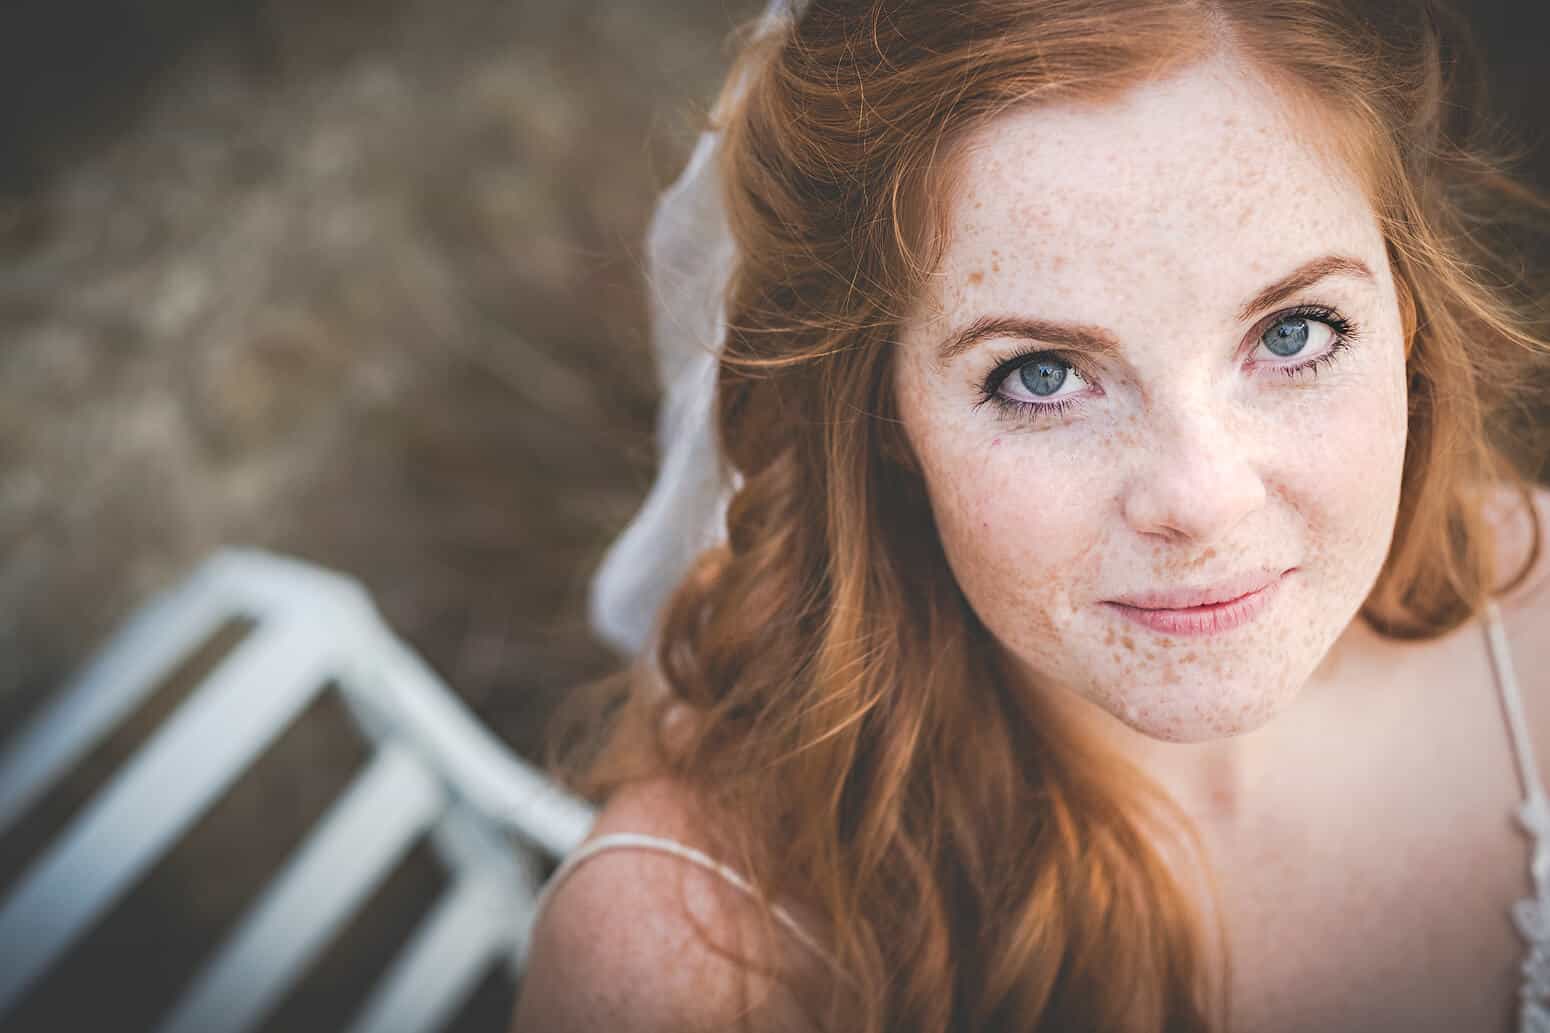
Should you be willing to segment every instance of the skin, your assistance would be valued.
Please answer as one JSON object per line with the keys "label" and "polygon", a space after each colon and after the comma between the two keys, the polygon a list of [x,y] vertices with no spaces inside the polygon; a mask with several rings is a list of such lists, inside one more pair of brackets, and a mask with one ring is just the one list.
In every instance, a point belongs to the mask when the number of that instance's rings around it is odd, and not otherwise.
{"label": "skin", "polygon": [[[1383,241],[1359,184],[1261,81],[1223,55],[1102,103],[1011,111],[970,139],[945,259],[900,336],[894,386],[953,573],[1027,692],[1112,742],[1179,803],[1200,835],[1213,886],[1182,879],[1224,923],[1232,966],[1231,1030],[1258,1032],[1514,1030],[1522,943],[1507,917],[1513,902],[1530,893],[1527,845],[1510,817],[1522,793],[1479,623],[1417,643],[1381,639],[1354,617],[1379,573],[1394,527],[1406,433],[1405,348]],[[616,852],[582,866],[551,903],[537,931],[516,1022],[518,1031],[728,1029],[738,1007],[731,969],[699,941],[695,923],[756,936],[753,915],[704,872],[661,855]],[[997,338],[942,364],[941,341],[987,314],[1102,327],[1116,344],[1112,355],[1071,357],[1085,376],[1061,392],[1080,403],[1054,418],[1001,417],[979,391],[997,361],[1045,345]],[[1216,636],[1182,638],[1139,628],[1103,605],[1115,595],[1213,583],[1249,569],[1295,567],[1254,622]],[[1550,579],[1544,562],[1501,605],[1534,741],[1550,749]],[[1290,378],[1264,363],[1295,363],[1256,345],[1279,312],[1308,302],[1332,307],[1360,329],[1350,348],[1313,375]],[[665,834],[715,851],[693,822],[689,793],[669,782],[614,794],[593,831]],[[1360,260],[1372,276],[1333,275],[1240,319],[1243,303],[1306,262],[1332,253]],[[1516,509],[1498,529],[1500,569],[1515,570],[1526,554],[1531,517]],[[787,1000],[774,1001],[755,1029],[810,1029]],[[795,942],[767,948],[805,973]],[[1327,337],[1313,330],[1307,352],[1323,351]]]}
{"label": "skin", "polygon": [[[1157,742],[1221,745],[1174,755],[1170,763],[1231,771],[1253,764],[1245,736],[1291,707],[1347,630],[1380,570],[1393,533],[1406,435],[1405,355],[1400,315],[1382,236],[1363,190],[1262,81],[1220,57],[1098,105],[1044,105],[1005,113],[968,140],[963,184],[951,202],[952,237],[920,307],[902,326],[894,378],[902,419],[921,466],[945,553],[969,602],[1029,685],[1135,754],[1160,758]],[[1166,634],[1129,622],[1105,602],[1137,593],[1211,585],[1257,570],[1285,573],[1256,621],[1207,637]],[[1004,413],[984,399],[985,380],[1004,358],[1056,348],[1073,370],[1052,399],[1072,402],[1066,412]],[[1047,342],[994,337],[942,362],[941,343],[980,317],[1005,315],[1099,329],[1113,339],[1113,354],[1073,352]],[[1329,306],[1358,327],[1349,348],[1293,377],[1285,371],[1329,351],[1335,332],[1311,318],[1301,353],[1286,357],[1269,351],[1261,335],[1298,329],[1277,316],[1299,305]],[[1337,272],[1243,318],[1243,305],[1305,263],[1330,255],[1358,260],[1371,275]],[[1038,401],[1015,370],[995,390],[1018,401]]]}

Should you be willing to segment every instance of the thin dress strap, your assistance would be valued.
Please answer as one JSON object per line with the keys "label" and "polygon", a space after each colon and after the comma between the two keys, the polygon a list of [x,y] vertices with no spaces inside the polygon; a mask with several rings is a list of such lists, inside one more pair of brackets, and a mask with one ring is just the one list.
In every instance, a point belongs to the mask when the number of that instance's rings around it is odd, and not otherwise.
{"label": "thin dress strap", "polygon": [[[653,851],[678,857],[719,876],[750,898],[756,899],[757,895],[753,887],[741,874],[698,850],[673,839],[638,833],[614,833],[597,837],[567,856],[546,882],[536,901],[532,926],[534,930],[549,901],[562,884],[579,866],[592,857],[609,850],[634,849]],[[818,957],[828,962],[829,956],[812,935],[781,906],[771,903],[772,914],[795,938]]]}
{"label": "thin dress strap", "polygon": [[1485,630],[1492,664],[1515,753],[1524,798],[1516,816],[1531,840],[1531,872],[1535,896],[1518,900],[1512,907],[1513,921],[1529,949],[1521,966],[1519,1033],[1550,1033],[1550,807],[1544,790],[1518,684],[1499,610],[1493,600],[1485,605]]}
{"label": "thin dress strap", "polygon": [[1493,666],[1514,748],[1520,779],[1526,802],[1545,799],[1546,795],[1540,776],[1535,752],[1524,711],[1522,698],[1498,606],[1493,600],[1486,603],[1486,633]]}

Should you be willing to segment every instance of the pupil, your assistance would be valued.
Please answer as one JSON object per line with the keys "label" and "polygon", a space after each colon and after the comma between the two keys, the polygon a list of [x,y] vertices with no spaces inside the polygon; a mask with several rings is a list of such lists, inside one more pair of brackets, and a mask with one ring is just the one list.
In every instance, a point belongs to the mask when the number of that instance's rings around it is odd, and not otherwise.
{"label": "pupil", "polygon": [[1305,347],[1308,337],[1308,326],[1305,318],[1285,318],[1268,330],[1262,337],[1262,341],[1271,352],[1282,357],[1294,355]]}
{"label": "pupil", "polygon": [[1066,378],[1067,370],[1063,363],[1051,360],[1041,360],[1025,364],[1021,369],[1020,373],[1023,384],[1035,395],[1047,396],[1058,390]]}

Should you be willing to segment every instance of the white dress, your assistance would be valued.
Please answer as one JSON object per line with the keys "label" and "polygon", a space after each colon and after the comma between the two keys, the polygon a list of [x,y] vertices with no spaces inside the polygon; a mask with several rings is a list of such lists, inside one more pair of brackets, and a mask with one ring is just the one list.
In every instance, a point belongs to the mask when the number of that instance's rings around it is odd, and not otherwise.
{"label": "white dress", "polygon": [[[1525,796],[1516,814],[1531,843],[1530,866],[1535,896],[1517,901],[1512,908],[1512,920],[1526,942],[1526,952],[1521,967],[1519,1033],[1550,1033],[1550,804],[1541,781],[1509,649],[1496,604],[1488,603],[1482,622]],[[548,880],[537,902],[538,917],[557,888],[586,860],[608,850],[631,849],[668,853],[712,872],[751,896],[754,889],[742,875],[698,850],[670,838],[634,833],[615,833],[594,838],[565,859]],[[819,957],[827,956],[819,943],[778,904],[773,910],[777,920]]]}

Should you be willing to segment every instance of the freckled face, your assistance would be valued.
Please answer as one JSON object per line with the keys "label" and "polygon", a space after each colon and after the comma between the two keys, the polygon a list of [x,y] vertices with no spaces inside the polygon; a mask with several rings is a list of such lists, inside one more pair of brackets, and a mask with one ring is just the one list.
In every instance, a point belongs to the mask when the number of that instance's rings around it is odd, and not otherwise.
{"label": "freckled face", "polygon": [[[1317,127],[1297,124],[1272,90],[1226,61],[1214,59],[1100,105],[1044,105],[1008,112],[966,141],[965,175],[951,202],[953,238],[924,299],[902,327],[894,382],[906,431],[920,459],[946,558],[971,605],[1034,690],[1069,689],[1148,736],[1199,742],[1253,730],[1293,699],[1356,613],[1380,571],[1394,528],[1407,426],[1402,329],[1382,235],[1358,182],[1317,147]],[[1269,581],[1252,619],[1227,627],[1246,610],[1175,624],[1115,604],[1177,610],[1164,592],[1239,588]],[[944,361],[942,344],[977,323],[984,337]]]}

